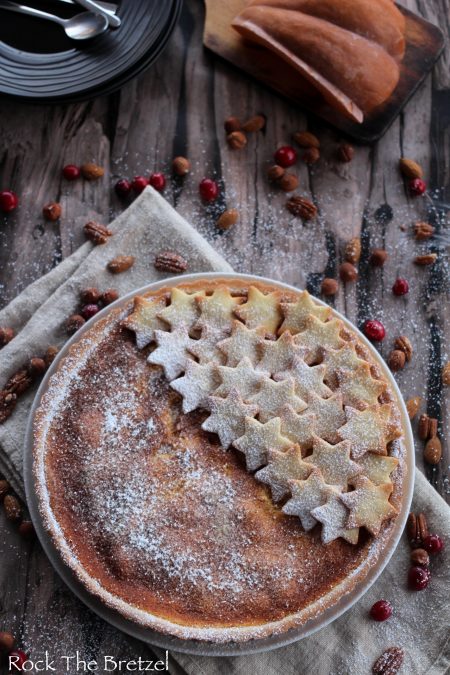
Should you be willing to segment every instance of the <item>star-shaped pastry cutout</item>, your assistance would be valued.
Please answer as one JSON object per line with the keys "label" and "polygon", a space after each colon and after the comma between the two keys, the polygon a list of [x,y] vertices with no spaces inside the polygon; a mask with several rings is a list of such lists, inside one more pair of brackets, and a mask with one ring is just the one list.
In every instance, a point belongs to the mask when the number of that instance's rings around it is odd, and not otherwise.
{"label": "star-shaped pastry cutout", "polygon": [[396,508],[389,502],[389,498],[392,492],[392,484],[375,485],[366,476],[360,476],[354,480],[355,490],[341,495],[340,498],[350,511],[350,513],[347,523],[348,528],[365,526],[374,537],[379,534],[382,524],[387,520],[395,516],[398,512]]}
{"label": "star-shaped pastry cutout", "polygon": [[337,371],[336,375],[343,398],[345,404],[361,409],[365,407],[377,404],[379,396],[385,391],[387,386],[385,382],[373,378],[371,374],[371,369],[369,363],[364,363],[352,371],[345,370]]}
{"label": "star-shaped pastry cutout", "polygon": [[338,494],[330,497],[325,504],[314,509],[311,514],[314,518],[322,524],[321,538],[323,543],[327,544],[340,537],[352,544],[357,544],[359,533],[359,528],[355,528],[347,529],[346,524],[349,516],[349,512],[340,499]]}
{"label": "star-shaped pastry cutout", "polygon": [[303,460],[301,450],[298,446],[293,446],[289,450],[282,452],[275,450],[268,451],[268,465],[261,469],[255,474],[255,478],[261,482],[269,485],[272,495],[273,501],[277,502],[290,493],[290,486],[293,481],[303,481],[310,473],[313,469],[312,465]]}
{"label": "star-shaped pastry cutout", "polygon": [[296,302],[286,303],[281,303],[281,309],[284,316],[284,320],[279,330],[280,334],[288,329],[293,335],[305,329],[308,317],[313,316],[323,322],[327,321],[331,315],[331,308],[319,305],[312,301],[311,297],[307,291],[303,291]]}
{"label": "star-shaped pastry cutout", "polygon": [[235,310],[235,314],[245,323],[248,328],[253,328],[262,327],[266,333],[275,334],[282,318],[280,307],[280,301],[281,293],[277,291],[268,294],[264,294],[255,287],[251,286],[248,291],[248,297],[247,302],[239,306]]}
{"label": "star-shaped pastry cutout", "polygon": [[281,425],[282,433],[293,442],[300,445],[303,451],[310,449],[313,442],[316,418],[314,414],[309,412],[308,409],[300,415],[295,412],[291,406],[287,405],[280,411]]}
{"label": "star-shaped pastry cutout", "polygon": [[188,329],[190,331],[197,320],[200,312],[198,305],[197,298],[206,296],[204,291],[190,294],[175,287],[171,292],[171,303],[159,313],[159,317],[169,324],[172,329],[176,328],[179,324],[184,323]]}
{"label": "star-shaped pastry cutout", "polygon": [[346,417],[343,406],[342,397],[338,392],[328,398],[324,399],[312,392],[307,399],[308,407],[308,411],[314,414],[316,418],[315,423],[315,434],[330,443],[336,443],[341,439],[337,430],[345,423]]}
{"label": "star-shaped pastry cutout", "polygon": [[223,332],[219,330],[210,328],[203,328],[200,339],[193,341],[189,349],[190,353],[197,357],[201,364],[215,363],[216,364],[222,364],[224,360],[223,353],[218,349],[217,344],[223,337]]}
{"label": "star-shaped pastry cutout", "polygon": [[245,431],[245,417],[254,417],[258,412],[258,406],[254,404],[245,404],[236,390],[232,390],[226,398],[222,398],[214,396],[210,396],[208,400],[208,404],[211,414],[202,424],[202,429],[209,432],[216,433],[219,437],[221,445],[226,449],[237,439],[243,435]]}
{"label": "star-shaped pastry cutout", "polygon": [[258,370],[264,371],[271,375],[289,369],[292,363],[294,356],[300,356],[305,352],[296,345],[292,336],[289,331],[285,331],[276,341],[272,340],[264,340],[262,344],[262,357],[257,366]]}
{"label": "star-shaped pastry cutout", "polygon": [[326,371],[326,367],[322,364],[314,366],[308,366],[301,357],[295,356],[292,362],[291,367],[284,371],[280,372],[275,375],[274,379],[281,380],[292,377],[295,383],[295,390],[297,395],[304,399],[312,392],[323,398],[331,396],[333,392],[323,382]]}
{"label": "star-shaped pastry cutout", "polygon": [[357,355],[354,344],[347,342],[341,349],[337,350],[326,349],[324,353],[323,364],[326,368],[326,375],[324,379],[332,388],[336,388],[338,386],[337,371],[353,371],[366,362]]}
{"label": "star-shaped pastry cutout", "polygon": [[280,382],[276,382],[265,376],[264,377],[260,387],[256,394],[251,397],[251,402],[257,404],[259,409],[259,421],[266,422],[272,418],[280,415],[286,405],[290,405],[296,412],[301,412],[307,407],[305,402],[295,394],[294,380],[287,380]]}
{"label": "star-shaped pastry cutout", "polygon": [[347,422],[339,428],[338,433],[341,439],[350,441],[351,445],[351,454],[353,459],[358,460],[369,451],[379,455],[387,455],[387,443],[391,440],[388,434],[391,414],[391,406],[388,404],[380,406],[375,405],[362,411],[349,407],[345,408]]}
{"label": "star-shaped pastry cutout", "polygon": [[358,460],[358,464],[362,467],[363,474],[376,485],[386,484],[391,482],[390,476],[397,467],[400,461],[397,458],[389,456],[383,456],[368,452]]}
{"label": "star-shaped pastry cutout", "polygon": [[145,298],[137,295],[134,299],[134,305],[133,312],[122,321],[122,325],[135,332],[136,342],[138,349],[142,349],[155,339],[155,330],[162,330],[167,329],[167,325],[158,317],[167,304],[164,298]]}
{"label": "star-shaped pastry cutout", "polygon": [[305,328],[302,332],[296,334],[294,339],[296,344],[301,347],[305,348],[306,355],[304,357],[305,361],[309,364],[319,361],[322,357],[323,353],[325,349],[340,349],[346,342],[341,338],[340,333],[343,327],[343,323],[340,319],[334,318],[324,323],[315,316],[311,316],[306,319]]}
{"label": "star-shaped pastry cutout", "polygon": [[197,408],[207,408],[207,403],[209,395],[217,388],[219,381],[215,365],[211,364],[202,365],[192,360],[187,362],[184,376],[177,378],[170,383],[170,386],[183,397],[183,401],[182,408],[184,413],[188,413]]}
{"label": "star-shaped pastry cutout", "polygon": [[221,384],[215,392],[215,396],[226,396],[233,388],[238,392],[245,401],[256,392],[264,379],[264,375],[260,372],[256,371],[254,367],[248,358],[244,358],[236,367],[232,368],[225,366],[217,366],[217,371],[221,380]]}
{"label": "star-shaped pastry cutout", "polygon": [[285,451],[292,447],[292,442],[281,434],[281,419],[276,417],[263,424],[256,419],[250,418],[245,418],[245,434],[233,442],[233,445],[245,455],[247,468],[250,471],[254,471],[267,463],[268,455],[269,450]]}
{"label": "star-shaped pastry cutout", "polygon": [[240,304],[242,298],[238,297],[233,297],[230,293],[228,288],[224,286],[220,286],[216,288],[211,296],[200,297],[196,299],[200,309],[200,316],[195,327],[202,329],[207,328],[216,332],[221,332],[225,335],[230,332],[235,318],[233,313],[235,308]]}
{"label": "star-shaped pastry cutout", "polygon": [[315,437],[313,443],[313,453],[307,457],[307,461],[319,468],[326,483],[332,485],[338,486],[341,490],[347,490],[349,480],[361,472],[361,467],[355,462],[350,459],[350,454],[351,444],[347,440],[332,446],[321,438]]}
{"label": "star-shaped pastry cutout", "polygon": [[227,366],[234,367],[245,357],[249,358],[252,364],[256,364],[260,357],[261,346],[264,341],[263,337],[265,333],[264,329],[259,328],[255,329],[248,329],[244,324],[239,321],[234,321],[231,336],[224,339],[217,343],[217,347],[225,354]]}
{"label": "star-shaped pastry cutout", "polygon": [[192,359],[188,351],[195,341],[190,338],[186,326],[181,325],[172,332],[157,330],[155,332],[155,338],[158,346],[147,358],[148,362],[152,364],[161,365],[169,382],[179,376],[186,368],[188,361]]}
{"label": "star-shaped pastry cutout", "polygon": [[337,494],[336,488],[326,484],[319,470],[314,468],[306,480],[296,480],[290,481],[289,486],[292,496],[282,508],[284,514],[298,516],[305,531],[309,531],[316,525],[317,521],[311,514],[314,509],[324,504],[332,496]]}

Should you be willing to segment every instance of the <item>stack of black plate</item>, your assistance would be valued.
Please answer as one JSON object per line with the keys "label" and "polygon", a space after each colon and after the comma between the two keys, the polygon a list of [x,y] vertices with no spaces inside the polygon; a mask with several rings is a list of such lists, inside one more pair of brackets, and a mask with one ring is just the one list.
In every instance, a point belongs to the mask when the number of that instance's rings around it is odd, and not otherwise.
{"label": "stack of black plate", "polygon": [[[122,0],[117,12],[123,22],[118,30],[109,30],[104,34],[84,43],[70,41],[61,28],[54,23],[2,10],[0,1],[0,93],[30,101],[43,102],[72,102],[110,93],[145,69],[159,56],[174,28],[180,12],[182,0]],[[54,0],[22,0],[25,4],[66,17],[73,16],[81,7]]]}

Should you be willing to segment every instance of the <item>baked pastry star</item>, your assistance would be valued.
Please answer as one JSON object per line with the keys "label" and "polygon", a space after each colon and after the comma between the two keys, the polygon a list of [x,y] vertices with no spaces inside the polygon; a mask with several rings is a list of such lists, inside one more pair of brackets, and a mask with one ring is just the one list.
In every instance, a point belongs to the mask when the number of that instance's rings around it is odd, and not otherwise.
{"label": "baked pastry star", "polygon": [[291,334],[295,334],[305,329],[308,317],[312,315],[324,322],[328,320],[331,315],[331,308],[322,306],[312,301],[311,297],[307,291],[303,291],[296,302],[281,303],[281,309],[284,316],[284,320],[279,330],[280,333],[289,330]]}
{"label": "baked pastry star", "polygon": [[279,501],[289,494],[291,483],[295,482],[302,481],[310,474],[314,467],[302,459],[301,449],[297,446],[292,446],[289,450],[282,452],[275,450],[268,451],[268,464],[264,468],[259,470],[255,475],[256,479],[270,486],[272,497],[275,502]]}
{"label": "baked pastry star", "polygon": [[178,392],[183,398],[182,408],[184,413],[188,413],[199,407],[203,408],[207,407],[207,401],[210,394],[217,388],[219,380],[214,364],[211,363],[203,365],[191,360],[186,363],[186,369],[184,375],[174,380],[170,384],[171,388]]}
{"label": "baked pastry star", "polygon": [[189,360],[192,359],[188,351],[195,341],[190,338],[186,327],[183,323],[173,331],[167,331],[155,330],[155,338],[158,346],[148,357],[148,362],[154,364],[161,365],[169,382],[177,377],[184,371]]}
{"label": "baked pastry star", "polygon": [[282,319],[279,302],[281,293],[277,291],[271,293],[265,294],[255,287],[251,286],[248,291],[248,297],[247,302],[237,307],[234,311],[236,315],[244,322],[249,329],[262,327],[266,333],[275,334]]}
{"label": "baked pastry star", "polygon": [[298,516],[305,531],[309,531],[316,525],[317,521],[311,514],[314,509],[324,504],[331,497],[337,494],[336,488],[325,483],[319,469],[314,468],[306,480],[293,480],[289,482],[289,486],[292,496],[281,509],[288,515],[293,515]]}
{"label": "baked pastry star", "polygon": [[167,329],[167,325],[158,317],[166,306],[165,298],[154,298],[148,299],[137,295],[134,299],[134,307],[132,313],[122,321],[122,325],[131,330],[135,333],[136,344],[138,349],[142,349],[155,339],[155,330],[162,330]]}
{"label": "baked pastry star", "polygon": [[349,480],[361,472],[361,467],[355,462],[350,459],[351,444],[347,440],[332,446],[321,438],[315,437],[313,443],[313,453],[307,457],[307,461],[318,467],[320,470],[326,483],[337,486],[343,491],[347,490]]}
{"label": "baked pastry star", "polygon": [[268,377],[264,377],[259,391],[250,398],[251,402],[257,404],[259,411],[259,417],[260,421],[265,422],[272,418],[280,415],[286,405],[290,405],[295,411],[300,412],[307,407],[305,402],[295,394],[294,388],[294,381],[291,379],[287,379],[280,382],[276,382]]}
{"label": "baked pastry star", "polygon": [[244,434],[245,430],[245,421],[246,417],[254,417],[258,412],[258,406],[251,403],[244,403],[239,393],[235,390],[231,390],[226,398],[222,398],[215,396],[210,396],[207,403],[211,413],[209,417],[202,423],[202,429],[209,432],[216,433],[219,437],[221,444],[224,448],[228,448],[235,440]]}
{"label": "baked pastry star", "polygon": [[396,508],[389,502],[389,498],[392,492],[392,483],[386,484],[376,485],[365,476],[359,476],[354,480],[355,491],[342,494],[340,498],[350,511],[350,513],[347,523],[348,528],[365,526],[375,537],[379,534],[382,524],[387,520],[395,516],[398,512]]}
{"label": "baked pastry star", "polygon": [[264,424],[255,419],[249,417],[245,419],[245,434],[233,442],[234,447],[245,454],[247,469],[252,472],[267,463],[268,454],[269,450],[285,451],[292,447],[292,442],[281,434],[281,420],[277,417],[273,418]]}

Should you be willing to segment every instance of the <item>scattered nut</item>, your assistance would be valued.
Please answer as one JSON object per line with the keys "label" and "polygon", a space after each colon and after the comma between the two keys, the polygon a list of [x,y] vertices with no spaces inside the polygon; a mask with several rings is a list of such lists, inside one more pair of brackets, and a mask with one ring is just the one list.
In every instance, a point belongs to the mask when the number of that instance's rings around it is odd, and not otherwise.
{"label": "scattered nut", "polygon": [[408,517],[406,529],[410,545],[415,548],[422,548],[423,540],[428,536],[429,532],[427,522],[425,515],[421,513],[417,515],[411,512]]}
{"label": "scattered nut", "polygon": [[388,364],[390,369],[394,372],[400,371],[404,367],[406,360],[405,353],[400,350],[392,350],[388,358]]}
{"label": "scattered nut", "polygon": [[302,159],[306,164],[311,165],[317,162],[320,158],[320,152],[318,148],[313,146],[306,149],[302,156]]}
{"label": "scattered nut", "polygon": [[180,255],[174,252],[170,251],[162,252],[156,256],[154,264],[155,268],[161,271],[167,272],[180,273],[186,271],[188,265],[186,260]]}
{"label": "scattered nut", "polygon": [[67,319],[66,324],[66,332],[71,335],[77,332],[84,324],[86,320],[82,316],[77,314],[73,314]]}
{"label": "scattered nut", "polygon": [[437,253],[427,253],[429,254],[420,255],[415,257],[414,262],[415,264],[421,266],[433,265],[437,258]]}
{"label": "scattered nut", "polygon": [[396,675],[399,671],[403,663],[404,657],[404,650],[399,647],[390,647],[384,651],[381,655],[375,662],[372,667],[372,675]]}
{"label": "scattered nut", "polygon": [[431,418],[426,414],[422,414],[419,419],[418,428],[418,435],[421,440],[427,440],[436,436],[438,426],[436,418]]}
{"label": "scattered nut", "polygon": [[359,262],[361,254],[361,242],[360,238],[356,237],[348,241],[345,247],[344,252],[344,257],[346,261],[355,264]]}
{"label": "scattered nut", "polygon": [[79,168],[83,177],[87,180],[91,181],[96,180],[100,178],[104,175],[105,171],[102,167],[92,162],[89,162],[84,164]]}
{"label": "scattered nut", "polygon": [[285,169],[282,167],[278,165],[272,165],[268,170],[268,176],[269,180],[275,182],[282,178],[283,177],[285,173]]}
{"label": "scattered nut", "polygon": [[4,497],[3,504],[6,518],[10,521],[15,522],[19,521],[22,516],[22,508],[19,501],[16,496],[11,494],[8,494]]}
{"label": "scattered nut", "polygon": [[230,147],[231,148],[237,150],[241,149],[245,147],[247,143],[247,139],[244,133],[240,131],[234,131],[227,135],[227,141]]}
{"label": "scattered nut", "polygon": [[35,530],[32,522],[28,520],[23,520],[20,524],[18,528],[18,531],[20,535],[21,536],[25,539],[32,539],[35,535]]}
{"label": "scattered nut", "polygon": [[8,327],[0,327],[0,348],[4,346],[12,340],[15,334],[13,329]]}
{"label": "scattered nut", "polygon": [[438,464],[442,457],[442,447],[440,439],[436,435],[428,440],[425,446],[423,455],[425,461],[429,464],[434,465]]}
{"label": "scattered nut", "polygon": [[5,495],[6,495],[10,488],[8,481],[4,479],[0,479],[0,501],[2,501]]}
{"label": "scattered nut", "polygon": [[423,171],[420,165],[416,162],[410,159],[404,158],[399,159],[399,168],[402,175],[409,179],[422,178],[423,174]]}
{"label": "scattered nut", "polygon": [[173,172],[177,175],[182,177],[188,174],[191,168],[191,165],[188,159],[182,156],[179,156],[174,158],[172,165]]}
{"label": "scattered nut", "polygon": [[115,274],[119,274],[124,272],[131,268],[134,264],[135,260],[134,256],[120,255],[107,263],[107,268],[111,273]]}
{"label": "scattered nut", "polygon": [[47,369],[46,363],[44,359],[38,357],[34,357],[30,359],[28,366],[28,371],[31,377],[34,378],[38,377],[44,374]]}
{"label": "scattered nut", "polygon": [[413,348],[411,343],[409,339],[405,336],[399,336],[394,340],[394,345],[395,349],[403,351],[408,362],[411,361],[412,356],[413,352]]}
{"label": "scattered nut", "polygon": [[342,281],[346,283],[350,282],[354,282],[358,277],[358,271],[352,263],[348,262],[343,262],[339,268],[339,275]]}
{"label": "scattered nut", "polygon": [[58,347],[54,346],[49,346],[46,351],[45,355],[44,356],[44,360],[47,368],[49,367],[54,360],[59,350]]}
{"label": "scattered nut", "polygon": [[300,132],[296,132],[293,136],[294,140],[300,147],[305,148],[309,148],[313,147],[318,149],[320,147],[320,143],[317,137],[313,134],[307,131]]}
{"label": "scattered nut", "polygon": [[420,406],[422,402],[422,398],[417,396],[410,399],[406,402],[406,406],[409,418],[412,419],[416,416],[419,410]]}
{"label": "scattered nut", "polygon": [[450,384],[450,361],[443,366],[442,370],[441,379],[442,377],[442,382],[445,386],[449,386]]}
{"label": "scattered nut", "polygon": [[29,372],[27,367],[25,367],[20,369],[14,374],[10,377],[4,387],[5,391],[10,393],[19,396],[27,390],[32,384],[33,380]]}
{"label": "scattered nut", "polygon": [[46,220],[54,222],[58,220],[61,217],[62,209],[60,204],[55,202],[50,202],[43,207],[43,215]]}
{"label": "scattered nut", "polygon": [[221,214],[216,223],[217,227],[223,230],[227,230],[234,225],[235,225],[239,218],[239,214],[238,210],[233,208],[234,209],[228,209]]}
{"label": "scattered nut", "polygon": [[298,188],[299,182],[297,176],[291,173],[285,173],[278,181],[279,187],[285,192],[291,192]]}
{"label": "scattered nut", "polygon": [[245,132],[253,133],[261,131],[265,127],[266,123],[266,119],[264,115],[259,114],[252,117],[248,120],[242,125],[242,130]]}
{"label": "scattered nut", "polygon": [[6,632],[2,631],[0,634],[0,652],[8,653],[12,651],[14,647],[15,643],[15,638],[10,632]]}
{"label": "scattered nut", "polygon": [[101,303],[105,306],[109,305],[110,304],[119,298],[119,294],[117,290],[111,288],[106,290],[101,294],[100,299]]}
{"label": "scattered nut", "polygon": [[295,216],[302,218],[304,220],[310,220],[315,218],[317,214],[317,208],[314,203],[307,199],[303,197],[297,196],[293,196],[288,200],[286,204],[286,208]]}
{"label": "scattered nut", "polygon": [[425,549],[420,548],[416,548],[411,551],[410,557],[411,561],[414,565],[418,565],[426,567],[429,565],[429,555]]}
{"label": "scattered nut", "polygon": [[0,424],[4,423],[9,417],[12,413],[14,409],[17,402],[17,394],[3,390],[0,390]]}
{"label": "scattered nut", "polygon": [[84,225],[84,230],[85,236],[96,245],[101,245],[105,244],[110,236],[114,233],[105,226],[98,223],[94,221],[90,221]]}
{"label": "scattered nut", "polygon": [[369,260],[370,264],[375,267],[382,267],[386,261],[388,257],[388,253],[383,249],[373,249],[370,255]]}
{"label": "scattered nut", "polygon": [[348,163],[352,161],[355,152],[353,146],[347,143],[345,143],[340,145],[337,151],[337,156],[339,160],[344,163]]}
{"label": "scattered nut", "polygon": [[337,280],[330,278],[324,278],[321,285],[321,293],[326,296],[334,296],[338,291],[339,286]]}
{"label": "scattered nut", "polygon": [[99,290],[95,287],[91,287],[85,289],[80,292],[80,299],[82,304],[97,304],[99,300],[101,294]]}
{"label": "scattered nut", "polygon": [[225,131],[229,134],[235,131],[237,131],[241,130],[241,124],[240,120],[236,117],[234,116],[230,116],[225,120],[224,125]]}
{"label": "scattered nut", "polygon": [[430,224],[426,222],[422,221],[417,221],[414,225],[413,229],[416,240],[425,240],[431,237],[434,233],[434,227]]}

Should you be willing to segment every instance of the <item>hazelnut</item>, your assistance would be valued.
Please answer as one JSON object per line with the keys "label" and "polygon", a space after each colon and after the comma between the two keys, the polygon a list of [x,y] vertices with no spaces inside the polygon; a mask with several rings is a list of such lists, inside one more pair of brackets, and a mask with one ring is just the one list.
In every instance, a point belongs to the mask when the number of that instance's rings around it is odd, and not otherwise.
{"label": "hazelnut", "polygon": [[247,143],[247,139],[245,134],[240,131],[234,131],[227,135],[227,141],[231,149],[237,149],[235,150],[241,149],[245,147]]}
{"label": "hazelnut", "polygon": [[173,172],[177,175],[181,177],[187,175],[191,169],[191,165],[188,159],[181,156],[179,156],[174,158],[172,165]]}
{"label": "hazelnut", "polygon": [[12,340],[14,336],[14,331],[12,328],[6,327],[0,327],[0,347],[4,346]]}
{"label": "hazelnut", "polygon": [[351,162],[354,156],[354,147],[347,143],[345,143],[340,145],[337,151],[337,156],[339,160],[344,163],[348,163]]}
{"label": "hazelnut", "polygon": [[91,287],[85,289],[80,292],[80,300],[82,304],[96,304],[99,299],[101,294],[99,290],[95,287]]}
{"label": "hazelnut", "polygon": [[268,170],[268,177],[270,181],[274,181],[275,182],[282,178],[283,177],[285,173],[285,169],[282,167],[278,165],[272,165]]}
{"label": "hazelnut", "polygon": [[412,564],[421,566],[428,567],[429,563],[429,555],[425,549],[420,548],[416,548],[411,551],[410,557]]}
{"label": "hazelnut", "polygon": [[291,192],[298,188],[299,182],[298,177],[291,173],[284,173],[284,175],[278,180],[278,184],[281,189],[285,192]]}
{"label": "hazelnut", "polygon": [[59,350],[58,347],[54,346],[49,346],[46,351],[45,355],[44,356],[44,360],[47,367],[48,368],[51,364],[55,358]]}
{"label": "hazelnut", "polygon": [[219,229],[226,230],[230,228],[231,226],[235,225],[239,218],[239,212],[235,209],[228,209],[222,213],[218,219],[216,224]]}
{"label": "hazelnut", "polygon": [[311,165],[315,163],[319,160],[320,156],[320,152],[318,148],[313,146],[308,148],[307,148],[305,152],[303,153],[302,158],[305,163],[309,165]]}
{"label": "hazelnut", "polygon": [[46,220],[54,222],[58,220],[61,216],[62,210],[60,204],[55,202],[50,202],[43,207],[43,215]]}
{"label": "hazelnut", "polygon": [[388,257],[388,253],[383,249],[373,249],[370,255],[369,261],[372,266],[377,267],[382,267],[386,261]]}
{"label": "hazelnut", "polygon": [[330,278],[324,278],[321,285],[321,293],[326,296],[333,296],[337,293],[338,289],[338,283],[336,279]]}
{"label": "hazelnut", "polygon": [[230,116],[225,120],[224,125],[225,131],[229,134],[235,131],[237,131],[241,130],[241,124],[240,120],[236,117],[234,116]]}
{"label": "hazelnut", "polygon": [[405,353],[402,351],[397,349],[390,352],[388,359],[388,364],[390,369],[394,372],[400,371],[404,367],[406,360]]}
{"label": "hazelnut", "polygon": [[73,334],[77,332],[85,323],[85,319],[81,315],[77,314],[73,314],[67,319],[66,324],[66,330],[69,335]]}
{"label": "hazelnut", "polygon": [[47,367],[44,359],[36,357],[30,359],[28,366],[28,372],[31,377],[35,378],[40,376],[45,373]]}
{"label": "hazelnut", "polygon": [[100,302],[104,305],[106,306],[110,304],[119,298],[119,294],[117,290],[111,288],[106,290],[101,294],[100,298]]}
{"label": "hazelnut", "polygon": [[352,263],[348,262],[345,262],[340,265],[339,270],[339,275],[342,281],[346,282],[354,282],[358,277],[358,271]]}
{"label": "hazelnut", "polygon": [[8,653],[12,651],[14,647],[15,643],[15,639],[13,635],[9,632],[2,631],[0,634],[0,652]]}

